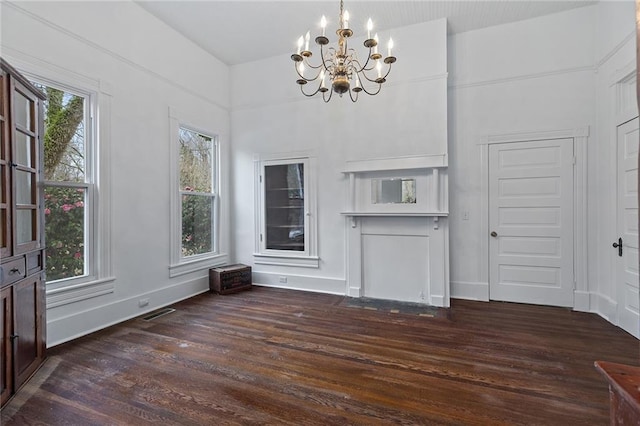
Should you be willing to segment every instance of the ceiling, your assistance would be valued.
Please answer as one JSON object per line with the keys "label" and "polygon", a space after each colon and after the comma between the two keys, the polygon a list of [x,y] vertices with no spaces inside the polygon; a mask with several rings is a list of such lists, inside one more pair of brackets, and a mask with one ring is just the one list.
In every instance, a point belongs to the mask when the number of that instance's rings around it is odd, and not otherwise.
{"label": "ceiling", "polygon": [[[157,0],[153,1],[136,1],[140,6],[228,65],[233,65],[294,52],[298,38],[311,29],[312,41],[320,30],[320,16],[325,15],[328,21],[327,34],[330,38],[337,27],[339,8],[339,0],[257,1],[234,0],[186,1]],[[447,17],[449,33],[459,33],[505,23],[528,19],[597,3],[597,1],[567,0],[558,1],[498,0],[400,1],[355,1],[345,0],[345,7],[351,15],[350,26],[358,37],[364,32],[367,19],[371,17],[374,23],[374,32],[379,32],[381,39],[387,39],[386,30]]]}

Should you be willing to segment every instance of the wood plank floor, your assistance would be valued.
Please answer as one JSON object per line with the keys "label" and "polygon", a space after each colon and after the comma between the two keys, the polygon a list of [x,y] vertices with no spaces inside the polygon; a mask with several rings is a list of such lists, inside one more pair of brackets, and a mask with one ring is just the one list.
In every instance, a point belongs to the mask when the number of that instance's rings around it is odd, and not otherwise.
{"label": "wood plank floor", "polygon": [[308,425],[443,424],[608,425],[608,386],[592,365],[596,359],[639,365],[638,340],[596,316],[566,309],[493,302],[489,303],[454,300],[452,310],[442,310],[435,318],[346,307],[341,296],[337,296],[256,287],[253,291],[227,296],[204,294],[174,305],[175,312],[148,322],[138,318],[49,350],[49,360],[20,393],[2,410],[2,425],[137,425],[148,424],[179,425],[273,424]]}

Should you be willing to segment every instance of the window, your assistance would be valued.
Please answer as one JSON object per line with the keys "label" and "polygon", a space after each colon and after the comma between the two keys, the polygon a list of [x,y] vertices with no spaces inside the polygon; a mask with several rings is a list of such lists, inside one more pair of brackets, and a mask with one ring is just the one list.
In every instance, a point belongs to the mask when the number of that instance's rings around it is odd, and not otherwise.
{"label": "window", "polygon": [[312,161],[306,157],[288,159],[263,161],[259,168],[258,182],[261,189],[257,209],[260,215],[257,246],[256,263],[295,266],[318,267],[315,243],[315,206],[312,182]]}
{"label": "window", "polygon": [[228,223],[228,208],[221,200],[221,188],[226,189],[222,180],[221,151],[219,135],[200,126],[185,124],[187,120],[170,106],[169,111],[171,169],[170,167],[171,197],[171,256],[169,268],[169,277],[175,277],[228,263],[228,255],[225,250],[228,245],[228,236],[221,229],[220,223]]}
{"label": "window", "polygon": [[186,258],[217,253],[215,225],[216,221],[216,189],[217,185],[216,172],[216,143],[215,138],[180,126],[179,133],[179,148],[180,152],[179,167],[179,189],[181,200],[181,257]]}
{"label": "window", "polygon": [[91,95],[76,90],[35,82],[38,87],[47,94],[47,99],[44,103],[44,175],[46,262],[46,276],[47,284],[79,277],[86,277],[92,273],[93,261],[92,233],[89,218],[92,217],[95,193],[92,163],[93,130],[91,126]]}
{"label": "window", "polygon": [[110,147],[111,88],[108,82],[84,77],[77,73],[44,64],[39,65],[22,63],[22,72],[48,96],[44,109],[43,155],[46,262],[46,303],[48,309],[114,292],[111,258],[111,222],[109,212],[111,196],[109,183],[110,177]]}

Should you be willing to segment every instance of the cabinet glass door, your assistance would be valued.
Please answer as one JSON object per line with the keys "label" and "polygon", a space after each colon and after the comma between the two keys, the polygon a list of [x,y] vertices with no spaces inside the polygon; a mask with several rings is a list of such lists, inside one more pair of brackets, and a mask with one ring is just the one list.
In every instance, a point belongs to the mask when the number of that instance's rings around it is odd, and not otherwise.
{"label": "cabinet glass door", "polygon": [[265,201],[266,249],[271,250],[305,251],[305,208],[304,185],[304,163],[292,163],[266,166],[264,171],[265,183]]}
{"label": "cabinet glass door", "polygon": [[15,226],[13,230],[14,254],[19,254],[37,248],[38,244],[37,236],[39,224],[37,219],[38,201],[38,192],[36,184],[37,172],[37,116],[38,112],[37,103],[37,98],[19,83],[15,81],[11,97],[14,115],[13,128],[12,164],[13,174],[13,187],[14,209],[13,213]]}

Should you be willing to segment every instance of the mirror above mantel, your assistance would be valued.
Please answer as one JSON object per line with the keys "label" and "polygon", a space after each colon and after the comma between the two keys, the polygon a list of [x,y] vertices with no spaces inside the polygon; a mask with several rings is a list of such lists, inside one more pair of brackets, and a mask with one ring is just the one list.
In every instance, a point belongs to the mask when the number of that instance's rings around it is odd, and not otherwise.
{"label": "mirror above mantel", "polygon": [[447,154],[442,154],[353,161],[348,161],[344,171],[349,179],[348,194],[349,198],[347,210],[340,214],[353,218],[352,223],[355,227],[355,218],[375,216],[384,217],[421,217],[425,216],[444,217],[448,216],[447,175]]}

